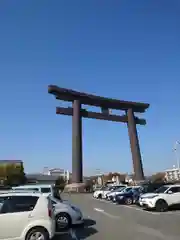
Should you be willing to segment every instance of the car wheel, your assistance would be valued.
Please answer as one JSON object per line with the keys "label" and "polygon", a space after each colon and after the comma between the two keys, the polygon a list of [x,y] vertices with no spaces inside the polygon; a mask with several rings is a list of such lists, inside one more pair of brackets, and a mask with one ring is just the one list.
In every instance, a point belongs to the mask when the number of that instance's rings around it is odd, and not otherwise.
{"label": "car wheel", "polygon": [[131,205],[133,202],[134,201],[130,198],[127,198],[125,201],[126,206],[127,205]]}
{"label": "car wheel", "polygon": [[162,200],[158,200],[156,203],[155,210],[156,208],[156,211],[160,212],[164,212],[168,210],[168,203],[167,205],[166,201]]}
{"label": "car wheel", "polygon": [[97,198],[100,199],[102,199],[102,194],[99,194]]}
{"label": "car wheel", "polygon": [[39,227],[36,227],[32,229],[27,233],[25,240],[49,240],[49,235],[47,231],[48,230],[46,230],[42,227],[43,228]]}
{"label": "car wheel", "polygon": [[70,216],[66,213],[60,213],[56,215],[56,230],[59,231],[70,228],[71,224],[71,220]]}

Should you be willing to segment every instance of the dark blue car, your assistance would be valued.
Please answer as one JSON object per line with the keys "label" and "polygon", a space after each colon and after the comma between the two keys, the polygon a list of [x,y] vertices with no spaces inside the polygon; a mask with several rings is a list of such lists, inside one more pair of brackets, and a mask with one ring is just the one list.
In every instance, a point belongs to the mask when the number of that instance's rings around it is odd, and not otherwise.
{"label": "dark blue car", "polygon": [[114,197],[113,202],[117,203],[118,204],[125,204],[130,205],[136,202],[139,197],[140,193],[139,189],[137,188],[135,188],[130,191],[122,193],[120,193]]}

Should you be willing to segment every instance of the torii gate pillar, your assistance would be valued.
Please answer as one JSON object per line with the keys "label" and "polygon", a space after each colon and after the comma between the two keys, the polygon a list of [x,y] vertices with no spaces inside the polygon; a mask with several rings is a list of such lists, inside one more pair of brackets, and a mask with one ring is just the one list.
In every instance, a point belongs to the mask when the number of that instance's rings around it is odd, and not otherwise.
{"label": "torii gate pillar", "polygon": [[73,107],[72,126],[72,182],[75,183],[82,183],[83,181],[83,172],[82,153],[82,125],[81,108],[81,104],[79,100],[74,100],[73,103]]}
{"label": "torii gate pillar", "polygon": [[144,180],[144,175],[142,162],[140,148],[139,143],[138,136],[135,119],[134,113],[132,109],[128,109],[127,112],[128,121],[127,126],[128,124],[128,129],[130,144],[132,156],[133,166],[135,176],[134,176],[136,180]]}

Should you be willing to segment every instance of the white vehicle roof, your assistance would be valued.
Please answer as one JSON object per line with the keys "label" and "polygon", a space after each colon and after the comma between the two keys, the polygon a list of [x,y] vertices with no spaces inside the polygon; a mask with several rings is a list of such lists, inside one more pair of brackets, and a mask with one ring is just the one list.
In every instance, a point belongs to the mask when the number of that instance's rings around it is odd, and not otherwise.
{"label": "white vehicle roof", "polygon": [[169,187],[167,188],[172,187],[180,187],[180,184],[175,184],[171,185],[162,185],[165,187]]}
{"label": "white vehicle roof", "polygon": [[9,191],[11,192],[1,193],[0,192],[0,196],[34,196],[39,197],[43,196],[43,194],[38,192],[13,192]]}
{"label": "white vehicle roof", "polygon": [[42,193],[40,192],[35,190],[29,189],[12,189],[8,190],[0,191],[0,194],[11,193],[35,193],[33,192],[38,193]]}
{"label": "white vehicle roof", "polygon": [[16,189],[21,188],[19,189],[24,188],[25,190],[25,188],[29,189],[27,188],[45,188],[49,187],[49,188],[54,186],[54,184],[33,184],[29,185],[22,185],[15,187],[11,188],[14,189]]}

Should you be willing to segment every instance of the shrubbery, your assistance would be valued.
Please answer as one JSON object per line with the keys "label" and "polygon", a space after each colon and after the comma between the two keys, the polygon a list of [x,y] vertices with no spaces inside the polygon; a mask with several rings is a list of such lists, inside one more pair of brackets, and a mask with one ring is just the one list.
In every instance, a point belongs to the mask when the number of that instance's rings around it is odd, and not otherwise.
{"label": "shrubbery", "polygon": [[60,176],[56,181],[55,186],[56,184],[56,186],[59,190],[63,191],[66,184],[66,183],[63,177]]}
{"label": "shrubbery", "polygon": [[8,186],[14,186],[27,183],[26,182],[26,176],[25,176],[23,164],[10,163],[4,164],[0,165],[0,173],[1,185]]}

